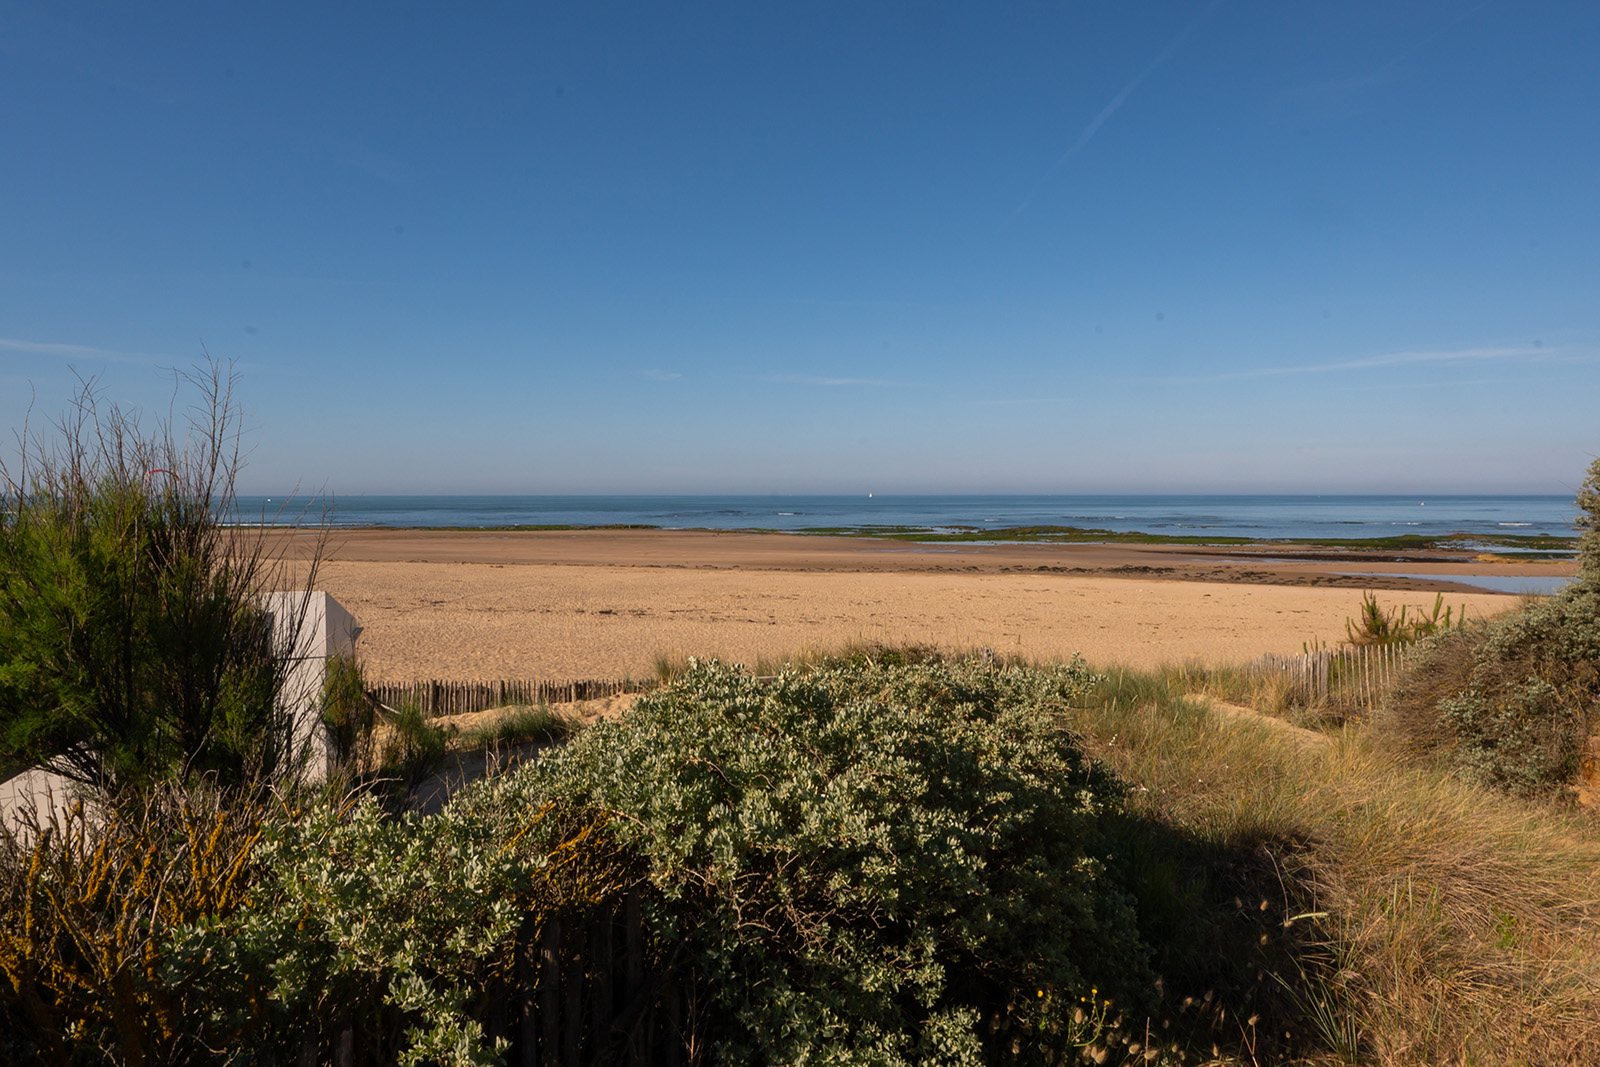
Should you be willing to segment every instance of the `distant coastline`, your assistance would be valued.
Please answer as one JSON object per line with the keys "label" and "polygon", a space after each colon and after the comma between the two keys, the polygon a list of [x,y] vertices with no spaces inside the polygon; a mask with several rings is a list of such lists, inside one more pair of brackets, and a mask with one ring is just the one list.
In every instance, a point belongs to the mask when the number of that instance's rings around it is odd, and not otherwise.
{"label": "distant coastline", "polygon": [[1547,495],[1443,495],[1424,498],[1394,495],[950,495],[900,496],[655,496],[633,495],[579,496],[401,495],[335,496],[323,501],[276,497],[241,497],[239,519],[286,526],[330,524],[340,528],[527,530],[645,529],[784,532],[882,538],[933,543],[1137,543],[1187,545],[1240,545],[1266,542],[1409,551],[1444,549],[1562,555],[1571,553],[1577,513],[1570,497]]}

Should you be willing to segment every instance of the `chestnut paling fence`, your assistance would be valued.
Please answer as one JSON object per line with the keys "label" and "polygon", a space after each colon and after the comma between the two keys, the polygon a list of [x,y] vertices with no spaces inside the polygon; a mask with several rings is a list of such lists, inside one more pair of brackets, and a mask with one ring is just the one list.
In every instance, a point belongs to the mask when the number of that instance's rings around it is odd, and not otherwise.
{"label": "chestnut paling fence", "polygon": [[[488,987],[476,1015],[488,1037],[506,1042],[504,1062],[510,1067],[691,1067],[704,1060],[702,1043],[696,1039],[698,1015],[694,982],[683,947],[651,943],[642,922],[639,894],[630,892],[617,901],[584,914],[567,914],[524,924],[516,945],[516,964]],[[398,1021],[387,1008],[367,1018],[345,1017],[330,1030],[305,1033],[294,1067],[332,1064],[336,1067],[391,1067],[401,1050]],[[261,1052],[256,1062],[277,1066],[271,1052]]]}
{"label": "chestnut paling fence", "polygon": [[[585,679],[568,681],[529,681],[525,680],[384,682],[369,687],[370,694],[380,705],[393,710],[409,705],[417,707],[427,718],[474,712],[505,706],[580,702],[647,690],[650,684],[626,680]],[[1374,708],[1404,666],[1408,645],[1372,645],[1319,650],[1301,655],[1264,654],[1250,665],[1259,672],[1286,677],[1295,698],[1307,704],[1334,700],[1364,708]]]}
{"label": "chestnut paling fence", "polygon": [[1373,645],[1320,650],[1300,655],[1264,655],[1251,664],[1262,673],[1276,674],[1288,680],[1294,698],[1306,704],[1334,701],[1370,710],[1380,703],[1383,695],[1399,675],[1408,653],[1408,647],[1401,645]]}
{"label": "chestnut paling fence", "polygon": [[560,682],[514,680],[385,682],[369,686],[369,693],[380,705],[397,710],[407,705],[416,706],[426,718],[474,712],[510,705],[532,705],[544,703],[565,703],[601,699],[625,693],[644,691],[644,684],[628,681],[586,679]]}

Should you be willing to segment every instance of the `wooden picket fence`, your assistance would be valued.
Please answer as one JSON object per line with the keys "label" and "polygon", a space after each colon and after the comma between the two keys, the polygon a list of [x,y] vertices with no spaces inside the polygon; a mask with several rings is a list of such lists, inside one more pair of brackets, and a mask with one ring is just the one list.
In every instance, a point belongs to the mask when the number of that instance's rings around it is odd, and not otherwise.
{"label": "wooden picket fence", "polygon": [[502,680],[490,681],[420,681],[405,683],[386,682],[370,686],[369,693],[378,703],[391,709],[399,709],[409,704],[419,708],[426,718],[474,712],[516,704],[564,703],[600,699],[628,692],[642,691],[645,687],[637,682],[590,679],[562,682]]}
{"label": "wooden picket fence", "polygon": [[[489,1039],[508,1042],[504,1062],[510,1067],[690,1067],[704,1060],[693,977],[681,947],[647,943],[638,893],[628,893],[614,906],[587,913],[552,917],[539,924],[526,920],[518,938],[515,967],[494,983],[480,1011],[475,1013]],[[296,1065],[332,1064],[336,1067],[392,1067],[399,1051],[392,1009],[382,1009],[375,1018],[345,1018],[329,1032],[305,1033]],[[257,1064],[274,1059],[257,1055]]]}
{"label": "wooden picket fence", "polygon": [[1295,698],[1308,705],[1333,701],[1365,709],[1375,708],[1397,677],[1404,663],[1408,648],[1402,645],[1349,647],[1322,650],[1296,656],[1264,655],[1252,664],[1261,672],[1280,674],[1288,679]]}

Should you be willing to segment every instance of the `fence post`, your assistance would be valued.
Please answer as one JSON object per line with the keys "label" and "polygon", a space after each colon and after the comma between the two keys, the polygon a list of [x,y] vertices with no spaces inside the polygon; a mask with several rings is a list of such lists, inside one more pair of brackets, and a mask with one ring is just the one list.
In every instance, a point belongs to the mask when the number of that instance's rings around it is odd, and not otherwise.
{"label": "fence post", "polygon": [[[643,969],[643,936],[641,906],[638,891],[626,894],[624,905],[625,938],[626,950],[625,977],[626,984],[625,1001],[630,1003],[641,994],[644,984]],[[628,1043],[628,1062],[635,1065],[642,1064],[647,1027],[640,1027]]]}
{"label": "fence post", "polygon": [[554,1067],[559,1061],[560,960],[561,924],[559,919],[550,918],[545,923],[540,936],[541,975],[539,991],[542,1028],[542,1062],[548,1067]]}
{"label": "fence post", "polygon": [[578,1067],[581,1041],[583,979],[586,968],[581,937],[574,936],[569,939],[572,949],[564,992],[565,1006],[564,1031],[562,1035],[562,1062],[565,1067]]}
{"label": "fence post", "polygon": [[590,926],[591,981],[591,1038],[595,1049],[604,1048],[614,1022],[612,986],[614,949],[613,942],[614,914],[606,913]]}
{"label": "fence post", "polygon": [[518,1008],[518,1036],[521,1050],[520,1067],[538,1067],[539,1061],[537,1045],[537,1016],[535,1009],[537,974],[535,956],[537,949],[533,934],[533,914],[524,914],[517,942],[517,967],[520,996]]}

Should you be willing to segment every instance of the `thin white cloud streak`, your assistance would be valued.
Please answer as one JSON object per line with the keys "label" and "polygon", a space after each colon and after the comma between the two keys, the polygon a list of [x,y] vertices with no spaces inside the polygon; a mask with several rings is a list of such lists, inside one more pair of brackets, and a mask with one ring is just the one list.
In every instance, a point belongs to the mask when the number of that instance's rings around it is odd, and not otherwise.
{"label": "thin white cloud streak", "polygon": [[1053,169],[1059,168],[1085,147],[1111,116],[1124,105],[1139,85],[1167,62],[1188,39],[1216,4],[1214,2],[1204,13],[1192,22],[1148,65],[1123,87],[1103,109],[1095,115],[1073,143],[1057,160]]}
{"label": "thin white cloud streak", "polygon": [[88,346],[64,343],[41,342],[9,338],[0,338],[0,349],[40,354],[62,359],[99,359],[117,362],[146,364],[156,362],[159,357],[138,353],[129,353]]}
{"label": "thin white cloud streak", "polygon": [[[1171,58],[1218,5],[1222,0],[1214,1],[1196,18],[1144,68],[1115,95],[1089,122],[1074,141],[1055,161],[1038,184],[1042,186],[1045,181],[1088,145],[1101,128],[1128,100],[1136,89]],[[1021,215],[1037,193],[1037,187],[1014,211],[1013,216]]]}
{"label": "thin white cloud streak", "polygon": [[774,383],[822,387],[870,386],[877,387],[889,386],[894,384],[886,380],[850,378],[813,377],[781,374],[766,376],[764,380]]}
{"label": "thin white cloud streak", "polygon": [[1364,359],[1309,365],[1268,367],[1204,376],[1165,378],[1160,380],[1174,384],[1187,384],[1306,374],[1329,373],[1431,363],[1458,363],[1505,359],[1523,359],[1537,361],[1572,361],[1571,357],[1562,356],[1557,350],[1542,348],[1483,348],[1446,351],[1393,353]]}

